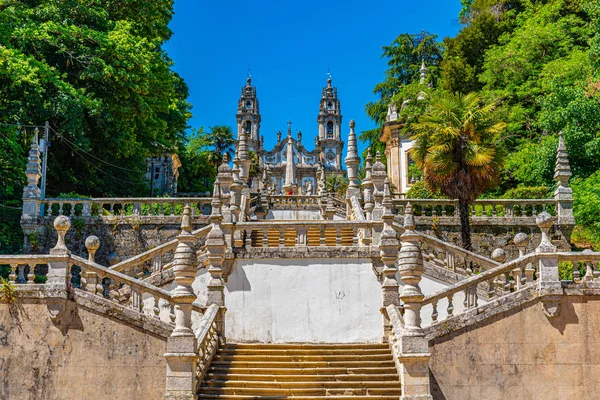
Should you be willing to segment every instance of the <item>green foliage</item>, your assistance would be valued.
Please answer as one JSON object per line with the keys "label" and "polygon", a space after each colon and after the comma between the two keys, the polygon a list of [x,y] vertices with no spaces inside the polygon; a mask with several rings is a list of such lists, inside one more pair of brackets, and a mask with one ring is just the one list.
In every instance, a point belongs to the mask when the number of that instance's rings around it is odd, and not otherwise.
{"label": "green foliage", "polygon": [[51,133],[52,146],[49,154],[48,191],[50,195],[69,190],[101,196],[142,194],[147,188],[144,179],[145,159],[148,155],[174,151],[182,138],[190,116],[186,85],[178,75],[171,70],[172,62],[161,47],[171,34],[168,24],[172,14],[172,1],[140,2],[75,0],[26,2],[15,0],[2,5],[0,14],[0,122],[38,124],[48,120],[55,131]]}
{"label": "green foliage", "polygon": [[221,164],[224,154],[227,154],[230,160],[233,159],[234,147],[235,142],[232,130],[230,126],[220,125],[218,126],[210,127],[210,131],[206,136],[206,144],[214,149],[208,153],[208,159],[216,168]]}
{"label": "green foliage", "polygon": [[179,171],[178,187],[178,191],[184,193],[199,193],[212,192],[212,188],[216,174],[216,167],[211,159],[211,153],[209,140],[202,127],[187,137],[183,149],[179,154],[182,164]]}
{"label": "green foliage", "polygon": [[581,178],[573,180],[572,184],[574,199],[574,214],[577,224],[583,227],[578,233],[578,241],[586,241],[592,247],[600,250],[600,171],[597,171],[586,179]]}
{"label": "green foliage", "polygon": [[330,193],[334,194],[338,199],[343,199],[346,193],[348,186],[349,182],[347,178],[341,175],[337,174],[333,174],[328,176],[327,176],[325,184],[326,184],[326,190]]}
{"label": "green foliage", "polygon": [[409,189],[406,194],[406,198],[413,199],[436,199],[447,198],[441,194],[439,190],[435,191],[431,191],[427,186],[424,181],[416,181]]}
{"label": "green foliage", "polygon": [[518,151],[510,153],[507,157],[505,164],[504,180],[509,182],[510,186],[518,185],[529,186],[537,186],[541,184],[547,186],[551,186],[554,184],[553,177],[555,165],[558,140],[556,136],[544,136],[538,141],[523,140]]}
{"label": "green foliage", "polygon": [[540,199],[549,198],[549,188],[546,186],[526,186],[520,187],[510,189],[504,193],[503,198],[508,199]]}
{"label": "green foliage", "polygon": [[0,276],[0,300],[8,303],[9,304],[13,304],[17,298],[16,293],[16,289],[14,285],[9,281]]}

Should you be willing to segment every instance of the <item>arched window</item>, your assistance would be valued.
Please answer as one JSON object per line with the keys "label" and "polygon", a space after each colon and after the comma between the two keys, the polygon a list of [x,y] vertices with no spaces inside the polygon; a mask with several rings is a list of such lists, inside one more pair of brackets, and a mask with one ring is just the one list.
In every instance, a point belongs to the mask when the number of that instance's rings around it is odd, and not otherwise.
{"label": "arched window", "polygon": [[251,121],[246,121],[245,124],[245,133],[251,133],[251,128],[252,126]]}
{"label": "arched window", "polygon": [[327,138],[333,138],[333,124],[330,120],[327,124]]}
{"label": "arched window", "polygon": [[327,103],[327,108],[328,110],[332,110],[333,108],[333,104],[331,101]]}
{"label": "arched window", "polygon": [[252,101],[248,100],[247,100],[245,104],[245,108],[248,109],[252,108]]}

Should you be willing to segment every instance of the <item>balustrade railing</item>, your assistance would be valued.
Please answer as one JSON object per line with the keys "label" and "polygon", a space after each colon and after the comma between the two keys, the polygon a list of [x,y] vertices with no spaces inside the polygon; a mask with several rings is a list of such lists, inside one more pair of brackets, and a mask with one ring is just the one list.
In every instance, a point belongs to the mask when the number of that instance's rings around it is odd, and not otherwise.
{"label": "balustrade railing", "polygon": [[178,197],[174,198],[54,198],[44,199],[39,202],[44,207],[46,216],[59,216],[57,215],[88,217],[134,216],[160,217],[181,216],[185,205],[189,203],[192,211],[192,216],[208,216],[211,212],[211,198],[193,198]]}
{"label": "balustrade railing", "polygon": [[270,207],[278,208],[309,209],[315,209],[319,207],[320,196],[312,195],[268,195],[267,197]]}
{"label": "balustrade railing", "polygon": [[196,335],[198,346],[198,351],[197,351],[199,358],[196,372],[197,384],[200,385],[206,374],[219,345],[219,340],[217,322],[217,318],[220,311],[220,307],[214,304],[208,307],[202,317],[196,330]]}
{"label": "balustrade railing", "polygon": [[[580,276],[574,277],[575,282],[583,279],[600,283],[599,279],[598,264],[600,260],[600,253],[584,252],[566,252],[562,253],[532,253],[497,266],[493,268],[470,277],[435,293],[426,296],[421,304],[421,313],[429,313],[433,324],[454,316],[458,303],[456,302],[462,300],[463,312],[479,307],[479,292],[484,291],[487,295],[487,301],[491,301],[510,293],[518,291],[530,286],[537,278],[537,262],[544,258],[558,258],[559,263],[570,264],[573,270],[583,271]],[[578,267],[584,267],[579,270]]]}
{"label": "balustrade railing", "polygon": [[363,239],[370,236],[370,231],[377,222],[369,221],[323,220],[289,221],[281,222],[273,221],[236,223],[235,229],[243,232],[245,248],[295,247],[316,246],[365,246]]}
{"label": "balustrade railing", "polygon": [[[556,212],[555,199],[482,199],[476,201],[470,208],[471,218],[476,221],[479,217],[488,220],[491,218],[504,218],[508,219],[523,218],[534,218],[539,214],[544,211],[549,213],[554,216]],[[454,217],[458,218],[458,201],[449,199],[393,199],[394,214],[403,215],[406,204],[410,202],[412,206],[415,217]]]}

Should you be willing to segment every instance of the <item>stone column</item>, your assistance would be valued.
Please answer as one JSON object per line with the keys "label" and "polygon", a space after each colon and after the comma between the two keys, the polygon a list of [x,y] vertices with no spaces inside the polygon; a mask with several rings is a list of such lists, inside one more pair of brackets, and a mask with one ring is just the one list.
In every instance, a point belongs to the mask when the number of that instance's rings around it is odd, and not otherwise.
{"label": "stone column", "polygon": [[370,151],[370,147],[367,151],[367,156],[365,160],[365,177],[363,181],[362,180],[363,191],[365,216],[367,220],[372,220],[372,214],[374,207],[373,189],[374,187],[371,177],[372,163],[372,159]]}
{"label": "stone column", "polygon": [[237,154],[239,158],[240,177],[243,182],[247,184],[248,182],[251,164],[252,162],[250,158],[248,149],[246,133],[242,131],[239,138],[238,145]]}
{"label": "stone column", "polygon": [[391,329],[390,322],[385,311],[386,307],[390,305],[400,306],[399,285],[396,277],[397,269],[396,265],[400,243],[396,232],[392,226],[394,218],[391,209],[391,194],[389,190],[389,179],[385,183],[386,188],[383,201],[384,206],[383,223],[383,229],[381,233],[379,246],[381,259],[384,266],[382,272],[383,278],[382,289],[383,293],[382,310],[384,317],[384,340],[387,340],[389,334]]}
{"label": "stone column", "polygon": [[177,237],[178,243],[174,256],[174,265],[173,270],[177,286],[171,293],[172,300],[175,304],[175,327],[171,335],[167,340],[167,352],[165,356],[167,363],[167,370],[165,399],[181,400],[186,399],[192,400],[197,397],[196,368],[198,358],[196,337],[192,329],[191,315],[192,311],[192,303],[197,298],[192,288],[198,266],[195,247],[196,239],[192,233],[191,208],[187,203],[182,216],[181,232]]}
{"label": "stone column", "polygon": [[348,138],[348,151],[345,159],[345,163],[347,167],[347,172],[349,183],[346,197],[348,199],[353,196],[359,198],[360,196],[360,189],[358,183],[358,167],[360,163],[360,159],[358,155],[357,142],[355,131],[355,124],[354,120],[350,120],[350,132]]}
{"label": "stone column", "polygon": [[381,161],[381,156],[379,152],[377,152],[375,160],[376,160],[372,167],[371,177],[373,184],[373,188],[374,208],[372,216],[374,220],[380,220],[383,213],[383,209],[381,204],[383,197],[383,193],[385,180],[387,176],[386,167]]}
{"label": "stone column", "polygon": [[420,247],[420,237],[415,231],[416,226],[410,203],[408,203],[405,210],[404,226],[405,231],[401,236],[402,243],[398,261],[398,268],[404,286],[400,298],[404,304],[404,315],[405,327],[397,342],[401,367],[400,375],[402,388],[401,400],[431,399],[428,362],[430,358],[428,343],[421,327],[421,320],[420,316],[421,306],[424,296],[419,286],[422,275],[424,271],[423,258]]}
{"label": "stone column", "polygon": [[558,224],[562,228],[566,228],[569,232],[575,222],[573,215],[573,197],[572,190],[569,186],[569,180],[572,175],[568,159],[568,155],[562,133],[561,131],[559,134],[559,145],[557,151],[557,157],[554,178],[558,183],[558,186],[554,194]]}
{"label": "stone column", "polygon": [[[67,290],[67,279],[69,266],[69,262],[66,258],[65,260],[55,261],[54,260],[48,263],[48,272],[46,285],[52,286],[52,289]],[[50,254],[55,255],[69,257],[71,254],[70,250],[66,247],[65,238],[67,232],[71,225],[69,218],[65,216],[57,216],[54,221],[54,227],[57,232],[58,239],[54,248],[50,249]]]}
{"label": "stone column", "polygon": [[[206,238],[206,246],[207,256],[210,266],[208,270],[210,277],[207,287],[208,292],[206,306],[216,304],[224,310],[225,305],[224,292],[223,266],[226,250],[226,245],[225,236],[221,226],[223,218],[221,214],[220,183],[218,179],[215,182],[212,204],[212,213],[210,217],[211,229]],[[222,311],[218,318],[218,329],[220,337],[224,337],[224,316]]]}
{"label": "stone column", "polygon": [[[554,317],[560,315],[560,305],[562,297],[562,289],[559,275],[558,262],[558,258],[545,256],[539,259],[538,268],[538,289],[542,302],[544,313],[549,317]],[[540,243],[536,249],[536,253],[541,254],[556,252],[556,248],[552,243],[549,236],[549,232],[553,225],[552,216],[546,212],[542,212],[536,216],[536,222],[542,233],[542,238]]]}

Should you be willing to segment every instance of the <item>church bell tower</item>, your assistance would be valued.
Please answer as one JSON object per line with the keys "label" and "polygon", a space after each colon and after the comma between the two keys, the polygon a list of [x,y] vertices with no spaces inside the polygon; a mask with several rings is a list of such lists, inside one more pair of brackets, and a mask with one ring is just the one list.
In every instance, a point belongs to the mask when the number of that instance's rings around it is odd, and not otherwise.
{"label": "church bell tower", "polygon": [[247,77],[247,84],[241,89],[241,96],[238,103],[238,109],[236,117],[238,133],[238,141],[242,133],[246,134],[248,147],[257,153],[260,152],[261,143],[260,136],[260,126],[261,118],[258,100],[256,94],[256,88],[251,85],[251,78]]}
{"label": "church bell tower", "polygon": [[341,138],[341,128],[342,118],[339,100],[337,94],[337,88],[332,86],[331,75],[327,81],[327,86],[322,89],[322,97],[320,103],[319,114],[317,120],[319,128],[318,141],[318,147],[320,151],[320,160],[326,171],[342,171],[342,152],[344,143]]}

